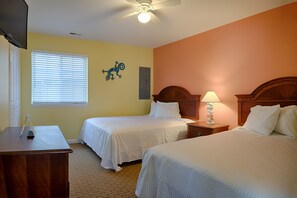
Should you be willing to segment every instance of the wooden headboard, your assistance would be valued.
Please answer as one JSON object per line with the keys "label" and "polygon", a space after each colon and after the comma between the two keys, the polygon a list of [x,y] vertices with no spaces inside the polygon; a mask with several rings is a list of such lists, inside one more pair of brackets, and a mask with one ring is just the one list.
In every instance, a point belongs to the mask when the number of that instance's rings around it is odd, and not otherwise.
{"label": "wooden headboard", "polygon": [[200,95],[191,95],[188,90],[182,87],[176,86],[169,86],[163,89],[162,89],[158,95],[153,95],[154,99],[154,101],[167,102],[177,102],[179,103],[180,113],[182,117],[186,118],[195,119],[199,120],[199,111],[200,99]]}
{"label": "wooden headboard", "polygon": [[238,124],[242,126],[245,122],[250,112],[250,108],[254,106],[259,105],[267,106],[279,104],[282,106],[297,105],[297,77],[284,77],[282,78],[278,78],[267,82],[263,84],[258,87],[250,94],[245,94],[235,95],[238,99]]}

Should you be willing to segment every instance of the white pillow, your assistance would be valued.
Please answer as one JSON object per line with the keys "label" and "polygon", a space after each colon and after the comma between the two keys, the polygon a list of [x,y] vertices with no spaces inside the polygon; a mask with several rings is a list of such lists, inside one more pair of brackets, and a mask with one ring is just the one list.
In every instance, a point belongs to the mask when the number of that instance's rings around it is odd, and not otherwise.
{"label": "white pillow", "polygon": [[280,109],[280,114],[274,131],[275,131],[282,134],[293,137],[297,137],[297,106],[295,105],[290,106],[284,107]]}
{"label": "white pillow", "polygon": [[244,127],[262,134],[267,135],[271,134],[275,127],[277,122],[280,111],[280,105],[268,106],[262,106],[258,105],[250,109],[252,110],[248,116],[247,120],[244,125]]}
{"label": "white pillow", "polygon": [[157,104],[154,100],[153,102],[152,100],[151,105],[149,116],[155,116],[156,112]]}
{"label": "white pillow", "polygon": [[158,118],[181,118],[181,116],[179,112],[179,106],[177,102],[173,102],[167,103],[157,101],[157,105],[155,117]]}

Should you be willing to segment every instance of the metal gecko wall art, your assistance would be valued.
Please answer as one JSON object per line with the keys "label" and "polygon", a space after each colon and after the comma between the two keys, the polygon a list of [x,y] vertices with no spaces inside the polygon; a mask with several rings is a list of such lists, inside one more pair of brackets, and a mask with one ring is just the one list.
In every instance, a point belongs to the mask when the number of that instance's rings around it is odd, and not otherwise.
{"label": "metal gecko wall art", "polygon": [[114,73],[120,78],[121,78],[121,75],[119,73],[120,70],[124,70],[125,68],[125,64],[123,63],[118,63],[118,61],[115,61],[115,66],[107,70],[104,70],[103,68],[102,73],[104,73],[102,74],[107,73],[106,78],[105,76],[106,81],[111,80],[109,79],[114,80],[114,76],[113,72]]}

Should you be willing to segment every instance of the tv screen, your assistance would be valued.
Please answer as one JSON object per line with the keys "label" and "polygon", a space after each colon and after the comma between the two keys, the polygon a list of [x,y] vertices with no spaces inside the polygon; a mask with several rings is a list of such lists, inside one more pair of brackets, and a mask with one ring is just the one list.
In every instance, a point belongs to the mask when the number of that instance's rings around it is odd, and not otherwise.
{"label": "tv screen", "polygon": [[22,48],[27,49],[27,26],[28,10],[28,6],[25,1],[26,0],[1,0],[0,3],[0,35],[2,34],[10,43],[18,47]]}

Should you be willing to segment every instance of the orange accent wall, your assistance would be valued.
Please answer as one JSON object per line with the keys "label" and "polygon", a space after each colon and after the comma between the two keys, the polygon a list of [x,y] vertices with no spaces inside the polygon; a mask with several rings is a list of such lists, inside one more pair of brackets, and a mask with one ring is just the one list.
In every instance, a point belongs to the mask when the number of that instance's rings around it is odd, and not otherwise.
{"label": "orange accent wall", "polygon": [[[170,85],[178,85],[186,88],[193,94],[202,94],[202,98],[207,90],[214,90],[222,102],[214,104],[214,117],[216,122],[230,124],[232,128],[237,125],[237,100],[234,94],[243,94],[250,93],[259,85],[269,80],[280,77],[289,76],[297,76],[297,3],[293,3],[246,18],[194,36],[154,49],[154,93],[157,94],[164,87]],[[201,103],[200,110],[200,120],[206,120],[206,104]]]}

